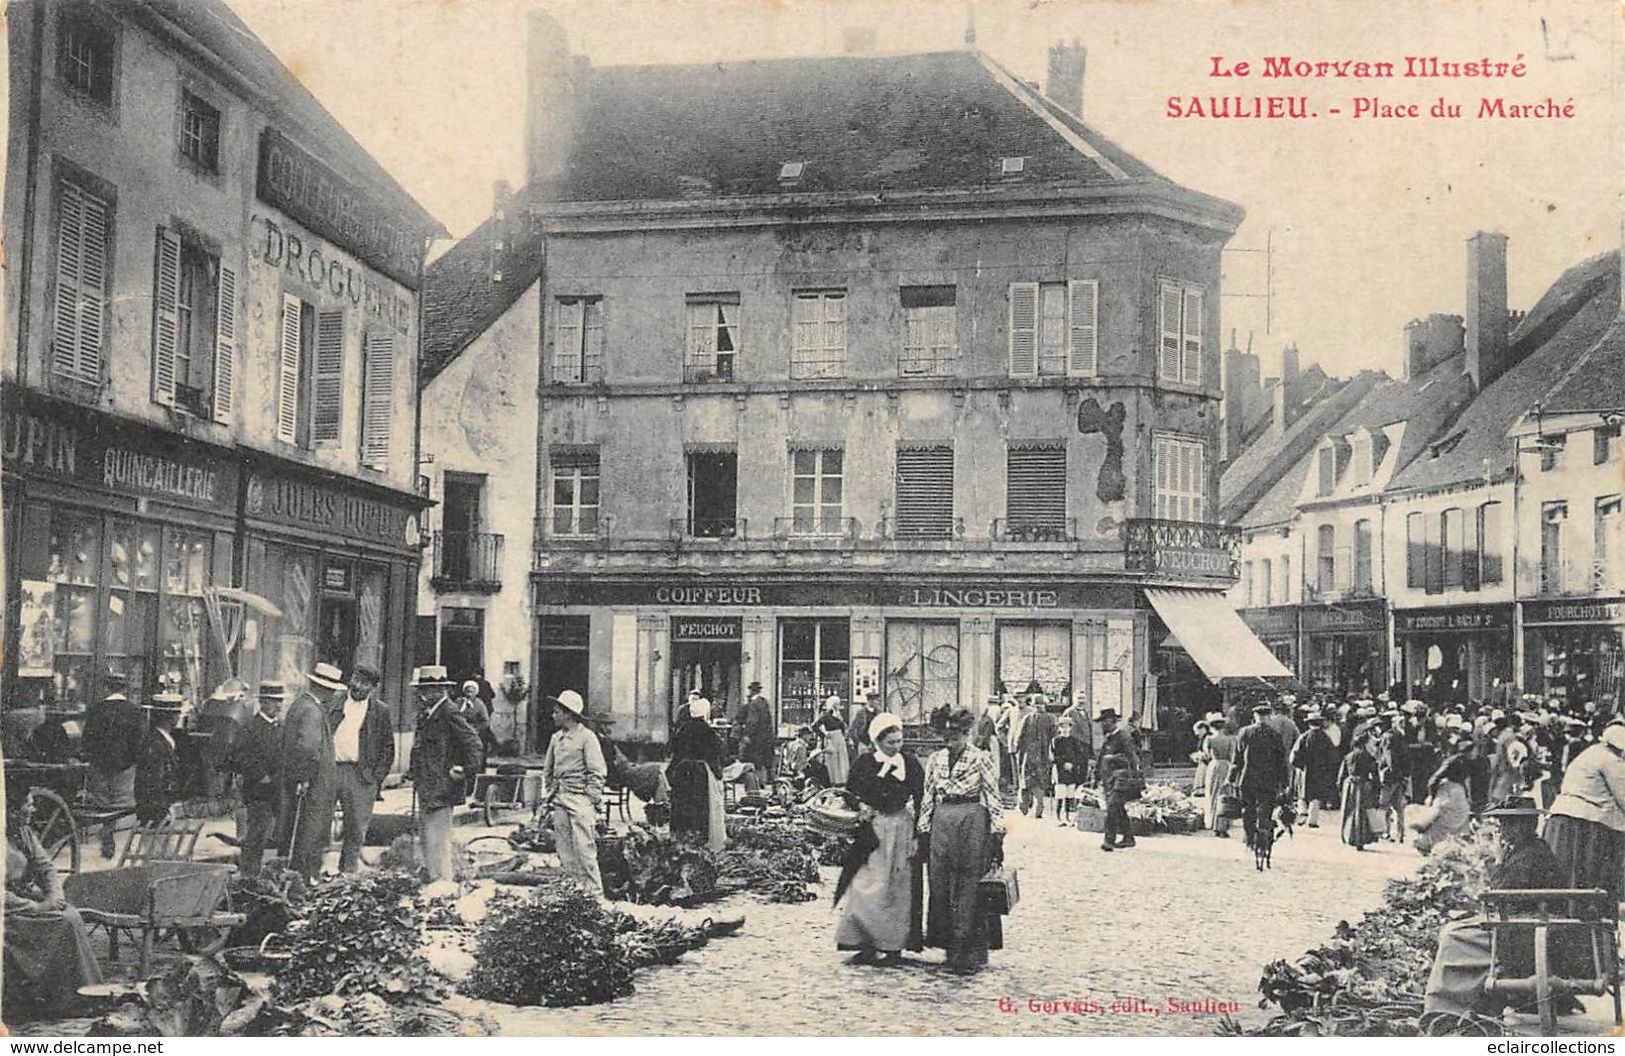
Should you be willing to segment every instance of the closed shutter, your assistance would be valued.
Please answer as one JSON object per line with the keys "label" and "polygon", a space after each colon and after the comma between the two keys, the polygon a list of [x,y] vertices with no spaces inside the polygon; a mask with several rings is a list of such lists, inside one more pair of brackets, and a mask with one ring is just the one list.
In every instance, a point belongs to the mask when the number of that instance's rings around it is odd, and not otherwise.
{"label": "closed shutter", "polygon": [[1098,368],[1098,282],[1094,280],[1072,280],[1069,284],[1070,317],[1069,322],[1069,373],[1075,376],[1095,376]]}
{"label": "closed shutter", "polygon": [[896,534],[899,538],[942,539],[951,537],[954,524],[954,456],[951,446],[920,448],[900,448],[897,453],[896,482]]}
{"label": "closed shutter", "polygon": [[1188,384],[1198,385],[1202,383],[1203,319],[1203,293],[1199,290],[1187,290],[1184,295],[1183,344],[1183,381]]}
{"label": "closed shutter", "polygon": [[385,332],[373,332],[366,335],[362,456],[363,463],[374,468],[385,468],[389,462],[394,400],[395,375],[394,362],[394,336]]}
{"label": "closed shutter", "polygon": [[1409,513],[1406,518],[1406,587],[1411,588],[1425,588],[1425,566],[1426,556],[1425,515],[1420,513]]}
{"label": "closed shutter", "polygon": [[68,182],[60,184],[57,279],[53,332],[52,364],[56,374],[93,385],[101,384],[101,360],[106,308],[106,278],[109,223],[107,203]]}
{"label": "closed shutter", "polygon": [[284,294],[279,332],[278,388],[277,393],[277,439],[290,443],[298,443],[298,407],[302,341],[302,302],[292,295]]}
{"label": "closed shutter", "polygon": [[1477,516],[1469,518],[1464,515],[1467,511],[1463,511],[1463,518],[1462,579],[1463,588],[1467,591],[1476,592],[1480,587],[1479,555],[1480,551],[1479,536],[1480,528]]}
{"label": "closed shutter", "polygon": [[1035,376],[1037,372],[1037,331],[1038,285],[1034,283],[1013,283],[1010,287],[1010,344],[1009,348],[1010,372],[1011,377]]}
{"label": "closed shutter", "polygon": [[217,293],[216,345],[215,349],[213,415],[215,421],[228,424],[232,421],[234,413],[236,341],[236,276],[232,269],[222,264],[219,268]]}
{"label": "closed shutter", "polygon": [[1481,585],[1493,585],[1502,583],[1502,547],[1503,529],[1502,518],[1503,504],[1491,501],[1480,506],[1478,515],[1479,527],[1478,536]]}
{"label": "closed shutter", "polygon": [[1178,286],[1164,285],[1161,289],[1159,312],[1160,337],[1158,371],[1159,379],[1167,381],[1178,381],[1181,377],[1180,365],[1181,349],[1181,290]]}
{"label": "closed shutter", "polygon": [[1010,447],[1007,454],[1007,519],[1011,528],[1062,528],[1066,518],[1066,450],[1062,445]]}
{"label": "closed shutter", "polygon": [[152,397],[155,402],[174,407],[176,391],[177,348],[179,327],[178,303],[181,261],[181,244],[177,233],[160,227],[157,232],[155,256],[153,360],[152,369]]}
{"label": "closed shutter", "polygon": [[1425,589],[1428,594],[1442,593],[1444,586],[1444,550],[1441,517],[1429,516],[1425,518],[1426,537],[1425,554]]}
{"label": "closed shutter", "polygon": [[337,443],[342,437],[344,346],[344,313],[340,311],[326,311],[318,314],[315,346],[314,395],[312,426],[312,442],[317,443]]}

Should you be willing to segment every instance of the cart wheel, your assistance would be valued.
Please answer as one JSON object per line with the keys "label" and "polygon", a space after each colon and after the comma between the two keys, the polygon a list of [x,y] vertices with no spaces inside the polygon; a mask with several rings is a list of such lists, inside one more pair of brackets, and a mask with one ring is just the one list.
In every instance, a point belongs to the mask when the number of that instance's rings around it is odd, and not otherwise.
{"label": "cart wheel", "polygon": [[[197,926],[176,928],[176,937],[181,949],[187,953],[203,955],[215,953],[223,949],[232,929],[228,926]],[[216,913],[230,913],[232,908],[229,891],[224,891],[213,910]]]}
{"label": "cart wheel", "polygon": [[500,801],[495,781],[486,784],[482,803],[483,819],[486,827],[495,827]]}
{"label": "cart wheel", "polygon": [[35,788],[32,793],[35,809],[32,827],[48,856],[59,871],[74,874],[80,872],[80,851],[77,825],[68,804],[58,795],[49,789]]}

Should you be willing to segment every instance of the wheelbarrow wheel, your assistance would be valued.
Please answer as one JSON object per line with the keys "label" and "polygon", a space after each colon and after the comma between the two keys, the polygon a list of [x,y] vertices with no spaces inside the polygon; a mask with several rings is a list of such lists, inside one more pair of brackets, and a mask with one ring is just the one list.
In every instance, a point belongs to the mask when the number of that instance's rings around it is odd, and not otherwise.
{"label": "wheelbarrow wheel", "polygon": [[80,870],[80,852],[77,823],[68,804],[56,793],[48,789],[34,788],[32,792],[35,808],[32,827],[43,848],[59,872],[77,874]]}
{"label": "wheelbarrow wheel", "polygon": [[[218,952],[224,948],[232,928],[228,926],[203,925],[176,928],[176,939],[182,951],[190,954],[205,955]],[[212,912],[218,914],[230,913],[232,909],[230,892],[223,892]]]}
{"label": "wheelbarrow wheel", "polygon": [[483,819],[486,827],[495,827],[498,823],[498,812],[502,802],[497,790],[497,784],[495,780],[485,783],[482,803]]}

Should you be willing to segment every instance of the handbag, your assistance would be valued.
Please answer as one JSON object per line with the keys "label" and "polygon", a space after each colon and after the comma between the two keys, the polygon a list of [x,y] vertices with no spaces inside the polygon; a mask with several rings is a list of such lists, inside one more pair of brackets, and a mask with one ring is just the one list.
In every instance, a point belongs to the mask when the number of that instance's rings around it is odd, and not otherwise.
{"label": "handbag", "polygon": [[994,866],[978,881],[978,909],[980,913],[1001,916],[1008,915],[1020,899],[1019,878],[1017,869],[1001,866]]}
{"label": "handbag", "polygon": [[1228,788],[1221,791],[1217,802],[1216,816],[1221,819],[1233,820],[1242,818],[1245,813],[1245,806],[1240,796]]}

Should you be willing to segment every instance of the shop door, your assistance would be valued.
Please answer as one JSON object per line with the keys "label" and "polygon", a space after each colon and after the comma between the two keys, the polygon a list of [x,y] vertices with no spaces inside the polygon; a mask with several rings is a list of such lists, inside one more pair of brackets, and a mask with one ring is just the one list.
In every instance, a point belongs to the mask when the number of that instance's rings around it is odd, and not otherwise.
{"label": "shop door", "polygon": [[459,683],[477,673],[483,673],[484,661],[483,610],[474,608],[448,608],[442,610],[440,650],[440,664],[446,668],[448,677]]}
{"label": "shop door", "polygon": [[536,751],[544,751],[553,733],[552,709],[545,701],[566,689],[572,689],[586,697],[590,697],[590,617],[544,617],[538,620],[538,657],[535,681],[529,703],[529,735],[531,746]]}
{"label": "shop door", "polygon": [[356,596],[356,571],[354,561],[330,557],[323,560],[321,566],[321,596],[318,611],[317,652],[318,660],[336,665],[348,676],[355,661],[360,629],[360,614]]}
{"label": "shop door", "polygon": [[739,642],[680,642],[673,642],[672,683],[671,701],[674,708],[686,700],[688,692],[696,689],[712,703],[712,718],[725,718],[736,723],[742,700],[740,681],[741,663],[741,647]]}
{"label": "shop door", "polygon": [[476,533],[481,530],[481,511],[484,477],[447,473],[444,483],[444,504],[442,509],[441,564],[439,574],[456,582],[467,582],[474,578],[471,560],[475,552]]}

